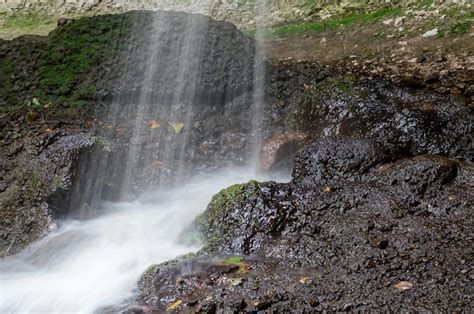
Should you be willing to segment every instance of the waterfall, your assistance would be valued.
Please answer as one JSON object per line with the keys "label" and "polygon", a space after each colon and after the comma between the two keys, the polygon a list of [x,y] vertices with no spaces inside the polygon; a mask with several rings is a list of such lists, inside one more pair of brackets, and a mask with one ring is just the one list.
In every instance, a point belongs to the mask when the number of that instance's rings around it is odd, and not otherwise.
{"label": "waterfall", "polygon": [[[146,37],[146,51],[136,51],[138,47],[128,47],[131,53],[143,54],[143,66],[131,63],[124,71],[124,76],[134,74],[139,87],[132,93],[117,94],[110,102],[105,122],[112,130],[109,138],[113,152],[105,153],[99,147],[81,160],[79,176],[72,194],[65,205],[65,214],[59,218],[57,229],[19,254],[0,261],[0,276],[1,286],[0,313],[91,313],[103,307],[133,299],[134,288],[139,277],[150,264],[162,262],[198,249],[179,242],[181,233],[205,207],[215,193],[232,184],[258,178],[254,171],[261,140],[265,79],[265,61],[258,45],[247,39],[239,39],[244,45],[237,51],[226,51],[216,54],[214,50],[222,49],[241,34],[229,25],[225,26],[234,38],[218,38],[215,24],[203,16],[158,12],[154,15],[136,15],[147,19],[137,20],[132,31]],[[262,16],[266,5],[259,3],[257,14]],[[153,31],[141,34],[142,29],[150,23]],[[244,59],[248,51],[254,62]],[[226,146],[243,148],[229,151]],[[128,136],[122,138],[124,127]],[[229,66],[235,68],[233,72],[228,72]],[[216,122],[223,125],[217,130]],[[209,59],[215,55],[217,60]]]}

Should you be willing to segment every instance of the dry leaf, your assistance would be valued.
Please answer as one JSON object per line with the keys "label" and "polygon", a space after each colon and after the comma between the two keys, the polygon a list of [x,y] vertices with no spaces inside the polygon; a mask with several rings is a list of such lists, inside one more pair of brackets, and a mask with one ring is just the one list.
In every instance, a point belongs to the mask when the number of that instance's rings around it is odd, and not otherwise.
{"label": "dry leaf", "polygon": [[239,268],[236,273],[242,275],[248,273],[250,269],[250,265],[245,263],[239,263]]}
{"label": "dry leaf", "polygon": [[301,277],[299,281],[299,282],[303,284],[307,284],[310,279],[309,277]]}
{"label": "dry leaf", "polygon": [[324,188],[323,192],[327,193],[331,193],[332,192],[332,188],[328,186]]}
{"label": "dry leaf", "polygon": [[238,278],[234,279],[230,279],[232,280],[230,282],[232,286],[238,286],[242,284],[242,279]]}
{"label": "dry leaf", "polygon": [[401,291],[405,291],[411,289],[413,287],[413,283],[412,283],[408,281],[401,281],[395,285],[394,284],[394,288],[395,288]]}
{"label": "dry leaf", "polygon": [[172,311],[177,309],[183,302],[182,300],[178,300],[166,308],[166,311]]}
{"label": "dry leaf", "polygon": [[38,115],[35,113],[31,111],[29,111],[26,116],[26,119],[28,123],[33,123],[31,122],[35,121]]}
{"label": "dry leaf", "polygon": [[184,123],[181,123],[169,122],[169,124],[174,130],[176,134],[178,134],[182,131],[184,127]]}
{"label": "dry leaf", "polygon": [[159,126],[161,126],[159,121],[155,120],[152,120],[147,123],[150,127],[152,129],[156,129],[161,127]]}

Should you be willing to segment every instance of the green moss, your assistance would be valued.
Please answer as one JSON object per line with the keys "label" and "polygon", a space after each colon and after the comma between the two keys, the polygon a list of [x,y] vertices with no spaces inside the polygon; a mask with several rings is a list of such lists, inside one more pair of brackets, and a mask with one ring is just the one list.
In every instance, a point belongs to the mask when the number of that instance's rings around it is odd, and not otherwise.
{"label": "green moss", "polygon": [[225,231],[226,225],[222,223],[222,219],[225,215],[226,211],[242,203],[247,197],[256,193],[260,189],[261,185],[259,182],[253,180],[243,184],[237,184],[223,190],[214,196],[208,206],[205,212],[196,219],[194,224],[196,228],[205,234],[205,240],[207,241],[207,245],[203,248],[203,252],[208,251],[214,247],[221,233]]}
{"label": "green moss", "polygon": [[203,225],[215,225],[220,223],[222,215],[225,210],[233,206],[241,203],[243,199],[251,193],[256,189],[260,188],[260,184],[256,181],[252,180],[247,183],[243,184],[237,184],[223,190],[214,196],[208,206],[205,212],[197,218],[197,223]]}
{"label": "green moss", "polygon": [[[19,108],[27,99],[36,98],[42,103],[49,103],[77,107],[84,106],[97,95],[97,89],[93,82],[91,75],[101,62],[115,58],[125,47],[126,37],[136,18],[133,13],[121,15],[110,15],[90,17],[84,17],[74,21],[67,26],[56,29],[46,38],[38,40],[33,52],[27,50],[27,46],[19,46],[19,49],[26,49],[11,54],[0,60],[0,111],[13,111]],[[10,77],[17,71],[18,81],[20,85],[25,81],[38,82],[27,91],[17,92],[12,90],[12,83]],[[28,25],[34,25],[33,21],[37,21],[37,17],[32,17]],[[24,56],[29,56],[25,60]]]}
{"label": "green moss", "polygon": [[150,266],[149,266],[142,275],[140,280],[144,280],[145,281],[153,278],[154,274],[156,273],[160,266],[159,264],[154,264]]}
{"label": "green moss", "polygon": [[39,173],[37,171],[33,171],[30,178],[30,185],[32,190],[34,191],[38,188],[40,187],[40,182]]}
{"label": "green moss", "polygon": [[239,263],[245,260],[245,258],[241,257],[229,257],[222,261],[225,263]]}
{"label": "green moss", "polygon": [[105,58],[111,57],[117,52],[116,45],[120,37],[130,26],[130,22],[123,18],[108,16],[100,17],[87,17],[79,19],[63,29],[57,30],[53,35],[47,49],[42,56],[39,66],[39,71],[41,76],[38,94],[44,100],[53,100],[65,95],[73,105],[81,104],[81,100],[85,100],[94,96],[96,92],[95,87],[88,85],[82,81],[85,75],[90,72],[93,67]]}

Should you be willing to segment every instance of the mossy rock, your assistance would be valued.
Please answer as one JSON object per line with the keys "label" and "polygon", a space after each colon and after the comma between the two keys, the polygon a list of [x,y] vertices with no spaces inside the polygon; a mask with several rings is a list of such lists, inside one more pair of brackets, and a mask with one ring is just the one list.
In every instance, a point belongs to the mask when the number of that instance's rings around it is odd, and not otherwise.
{"label": "mossy rock", "polygon": [[197,217],[194,224],[195,228],[204,236],[204,240],[208,242],[201,252],[210,251],[215,246],[220,234],[221,234],[229,227],[226,223],[225,218],[228,212],[230,212],[235,206],[240,206],[245,202],[246,198],[257,193],[262,185],[258,181],[252,180],[247,183],[234,185],[221,191],[213,197],[206,210],[204,213]]}
{"label": "mossy rock", "polygon": [[0,46],[0,55],[4,55],[0,60],[0,111],[12,111],[23,106],[31,99],[39,99],[43,104],[49,103],[73,106],[81,106],[97,96],[98,88],[92,84],[90,78],[97,77],[98,65],[119,55],[126,46],[126,38],[129,34],[135,20],[135,12],[122,15],[110,15],[90,17],[84,17],[73,21],[66,26],[57,28],[46,37],[30,36],[16,39],[11,42],[6,42]]}

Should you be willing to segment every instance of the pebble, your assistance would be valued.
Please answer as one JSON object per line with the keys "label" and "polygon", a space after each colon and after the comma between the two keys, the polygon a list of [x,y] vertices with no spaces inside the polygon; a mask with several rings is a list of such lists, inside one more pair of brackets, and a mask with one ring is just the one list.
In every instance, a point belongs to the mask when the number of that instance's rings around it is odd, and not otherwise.
{"label": "pebble", "polygon": [[433,37],[438,35],[438,29],[436,28],[433,29],[428,31],[423,34],[422,37],[425,38]]}

